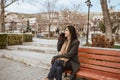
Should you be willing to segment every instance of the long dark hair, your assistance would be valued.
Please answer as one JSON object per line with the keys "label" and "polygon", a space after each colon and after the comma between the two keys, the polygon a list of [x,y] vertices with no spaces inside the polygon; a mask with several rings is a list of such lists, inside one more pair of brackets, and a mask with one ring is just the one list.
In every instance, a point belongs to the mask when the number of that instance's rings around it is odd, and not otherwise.
{"label": "long dark hair", "polygon": [[71,40],[78,39],[77,36],[76,31],[74,26],[70,25],[68,26],[66,26],[65,29],[68,28],[69,31],[71,35]]}

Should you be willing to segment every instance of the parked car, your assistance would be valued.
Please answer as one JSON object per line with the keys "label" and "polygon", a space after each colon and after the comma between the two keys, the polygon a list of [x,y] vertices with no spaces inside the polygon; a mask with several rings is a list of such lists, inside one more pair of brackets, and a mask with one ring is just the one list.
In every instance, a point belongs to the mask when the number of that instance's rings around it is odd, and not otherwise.
{"label": "parked car", "polygon": [[39,38],[44,37],[44,34],[40,33],[38,33],[37,36]]}

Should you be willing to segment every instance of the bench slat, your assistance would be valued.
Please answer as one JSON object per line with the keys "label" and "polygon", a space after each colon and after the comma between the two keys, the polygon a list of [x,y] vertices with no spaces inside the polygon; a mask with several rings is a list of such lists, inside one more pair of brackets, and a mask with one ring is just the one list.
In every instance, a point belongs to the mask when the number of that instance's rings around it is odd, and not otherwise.
{"label": "bench slat", "polygon": [[102,71],[95,70],[93,69],[85,68],[81,67],[81,69],[77,72],[77,76],[82,76],[80,77],[88,78],[90,80],[120,80],[120,75],[118,74],[111,73]]}
{"label": "bench slat", "polygon": [[[76,74],[76,76],[80,77],[78,76],[80,76],[84,78],[88,78],[90,80],[120,80],[120,75],[118,74],[105,72],[104,71],[100,71],[93,69],[81,67],[80,69]],[[70,70],[66,70],[68,71],[65,71],[65,73],[69,73],[70,75],[71,71]]]}
{"label": "bench slat", "polygon": [[84,64],[82,62],[81,67],[91,68],[92,69],[104,71],[109,72],[120,74],[120,69],[111,68],[107,67],[99,66],[96,65]]}
{"label": "bench slat", "polygon": [[120,70],[120,63],[107,62],[103,61],[93,60],[84,58],[80,58],[81,63],[85,63],[97,65],[106,67],[119,68]]}
{"label": "bench slat", "polygon": [[95,59],[104,60],[115,62],[120,62],[120,57],[110,56],[105,55],[101,55],[89,54],[81,53],[80,52],[79,57],[91,58]]}
{"label": "bench slat", "polygon": [[98,54],[103,54],[116,56],[120,56],[120,51],[108,50],[95,49],[85,48],[79,48],[79,52],[86,52]]}

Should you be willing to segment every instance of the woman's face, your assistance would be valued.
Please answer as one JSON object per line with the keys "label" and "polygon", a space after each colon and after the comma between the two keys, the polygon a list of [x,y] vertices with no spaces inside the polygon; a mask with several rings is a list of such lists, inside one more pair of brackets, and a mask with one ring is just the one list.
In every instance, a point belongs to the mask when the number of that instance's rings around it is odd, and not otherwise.
{"label": "woman's face", "polygon": [[67,37],[67,38],[71,36],[70,32],[69,31],[67,27],[65,30],[65,37]]}

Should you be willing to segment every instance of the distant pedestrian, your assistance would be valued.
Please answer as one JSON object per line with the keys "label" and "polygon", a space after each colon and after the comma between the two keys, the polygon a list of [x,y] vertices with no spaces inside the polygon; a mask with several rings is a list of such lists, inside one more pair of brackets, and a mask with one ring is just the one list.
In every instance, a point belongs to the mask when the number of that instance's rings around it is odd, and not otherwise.
{"label": "distant pedestrian", "polygon": [[56,34],[59,34],[60,29],[58,27],[56,30]]}

